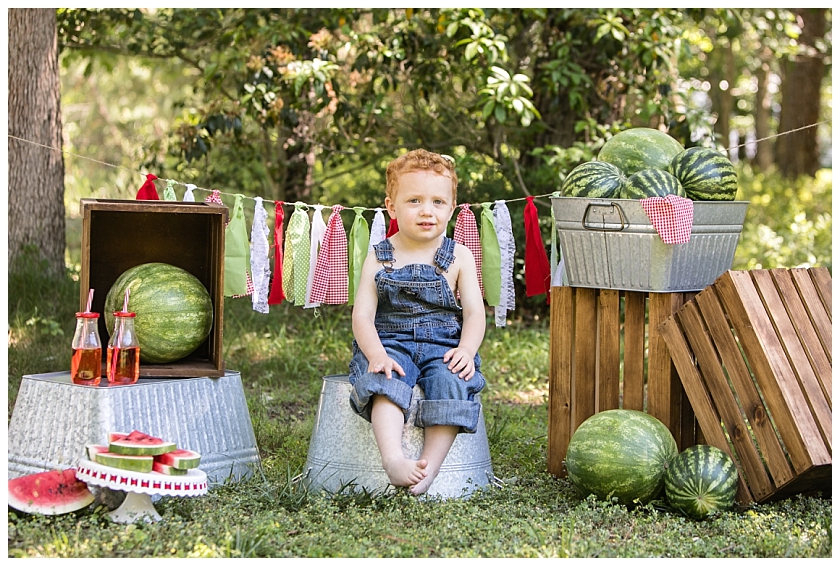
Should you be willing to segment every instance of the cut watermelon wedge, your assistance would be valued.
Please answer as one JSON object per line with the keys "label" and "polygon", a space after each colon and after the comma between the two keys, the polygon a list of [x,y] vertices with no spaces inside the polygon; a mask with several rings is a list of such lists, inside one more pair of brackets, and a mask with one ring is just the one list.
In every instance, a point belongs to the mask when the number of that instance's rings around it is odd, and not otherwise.
{"label": "cut watermelon wedge", "polygon": [[91,444],[88,445],[86,445],[86,451],[87,457],[91,462],[96,462],[96,455],[100,453],[106,453],[110,451],[107,446]]}
{"label": "cut watermelon wedge", "polygon": [[16,510],[28,513],[37,513],[47,515],[54,515],[67,513],[81,509],[91,504],[95,498],[85,483],[76,479],[74,467],[62,471],[56,470],[37,473],[9,480],[8,485],[8,505]]}
{"label": "cut watermelon wedge", "polygon": [[199,467],[201,455],[196,452],[184,449],[179,449],[155,457],[155,461],[168,465],[181,470],[186,470]]}
{"label": "cut watermelon wedge", "polygon": [[186,469],[179,469],[169,465],[154,461],[152,471],[157,472],[161,474],[178,476],[187,475],[190,471]]}
{"label": "cut watermelon wedge", "polygon": [[117,432],[113,432],[109,433],[109,452],[117,454],[152,456],[167,453],[176,450],[176,443],[165,441],[160,438],[149,435],[135,430],[128,434]]}
{"label": "cut watermelon wedge", "polygon": [[130,471],[147,473],[152,471],[154,460],[153,456],[139,455],[130,455],[107,452],[95,453],[95,462],[102,465]]}

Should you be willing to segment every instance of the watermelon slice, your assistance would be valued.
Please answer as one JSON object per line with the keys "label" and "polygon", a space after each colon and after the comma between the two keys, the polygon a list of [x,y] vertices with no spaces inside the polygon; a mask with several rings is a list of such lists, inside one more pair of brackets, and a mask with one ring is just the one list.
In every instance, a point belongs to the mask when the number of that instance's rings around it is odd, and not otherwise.
{"label": "watermelon slice", "polygon": [[102,465],[137,472],[147,473],[152,471],[154,460],[153,456],[141,455],[130,455],[107,452],[95,453],[95,462]]}
{"label": "watermelon slice", "polygon": [[184,470],[195,468],[199,466],[201,455],[196,452],[184,449],[183,448],[154,457],[156,461],[173,467],[177,469]]}
{"label": "watermelon slice", "polygon": [[104,453],[109,451],[107,446],[91,444],[86,445],[86,452],[88,459],[92,462],[96,462],[96,455],[100,453]]}
{"label": "watermelon slice", "polygon": [[128,434],[116,432],[109,433],[109,451],[116,454],[135,455],[152,456],[162,454],[176,450],[176,443],[165,441],[160,438],[152,436],[142,432],[135,430]]}
{"label": "watermelon slice", "polygon": [[28,513],[37,513],[47,515],[56,515],[76,511],[90,505],[95,499],[85,483],[76,479],[74,467],[63,471],[57,470],[49,471],[32,474],[14,479],[8,481],[8,505],[16,510]]}
{"label": "watermelon slice", "polygon": [[153,464],[152,470],[161,474],[168,475],[186,475],[190,472],[186,469],[179,469],[174,467],[170,465],[164,464],[158,461],[154,461]]}

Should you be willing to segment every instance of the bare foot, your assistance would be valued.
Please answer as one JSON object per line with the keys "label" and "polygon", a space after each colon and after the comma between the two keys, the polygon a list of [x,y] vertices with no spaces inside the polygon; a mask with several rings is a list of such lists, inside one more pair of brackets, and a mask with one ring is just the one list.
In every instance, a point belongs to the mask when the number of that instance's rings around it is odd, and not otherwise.
{"label": "bare foot", "polygon": [[430,470],[427,468],[427,473],[424,479],[423,479],[411,487],[410,490],[413,495],[420,495],[424,493],[428,490],[439,473],[439,469]]}
{"label": "bare foot", "polygon": [[401,456],[387,462],[383,462],[383,467],[392,485],[401,487],[414,486],[423,480],[427,475],[426,467],[428,462],[425,459],[421,460],[412,460]]}

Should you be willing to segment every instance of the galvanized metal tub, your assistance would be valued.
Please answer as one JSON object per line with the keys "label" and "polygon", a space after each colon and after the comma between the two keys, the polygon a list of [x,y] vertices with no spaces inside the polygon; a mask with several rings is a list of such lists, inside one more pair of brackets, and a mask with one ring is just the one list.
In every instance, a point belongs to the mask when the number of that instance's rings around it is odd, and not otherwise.
{"label": "galvanized metal tub", "polygon": [[166,379],[142,378],[133,385],[109,386],[104,378],[98,387],[72,384],[69,371],[23,376],[9,426],[8,439],[8,473],[11,478],[51,469],[76,467],[85,456],[86,444],[105,444],[109,432],[130,432],[134,429],[175,442],[181,447],[201,453],[200,469],[205,472],[211,485],[240,481],[253,475],[261,465],[239,372],[227,371],[223,377]]}
{"label": "galvanized metal tub", "polygon": [[731,267],[746,213],[748,201],[695,201],[690,241],[683,244],[664,244],[638,200],[628,199],[594,199],[575,197],[556,197],[551,199],[569,286],[654,292],[674,292],[699,291],[714,283],[715,279]]}
{"label": "galvanized metal tub", "polygon": [[[388,477],[381,465],[380,456],[370,423],[354,413],[350,407],[349,398],[352,387],[348,375],[328,375],[323,378],[321,394],[302,479],[309,488],[336,493],[343,489],[357,492],[384,493],[389,487]],[[476,434],[458,434],[442,466],[439,474],[427,492],[429,496],[447,498],[468,496],[478,489],[497,484],[497,480],[493,474],[482,409]],[[417,459],[421,454],[424,442],[424,430],[413,425],[418,400],[424,398],[422,389],[415,385],[408,421],[403,430],[402,445],[406,457]]]}

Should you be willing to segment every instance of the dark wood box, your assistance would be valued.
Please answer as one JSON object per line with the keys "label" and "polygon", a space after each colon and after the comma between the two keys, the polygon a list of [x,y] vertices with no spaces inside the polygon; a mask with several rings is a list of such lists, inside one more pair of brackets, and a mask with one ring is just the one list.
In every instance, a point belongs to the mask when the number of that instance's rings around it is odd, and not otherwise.
{"label": "dark wood box", "polygon": [[223,323],[224,228],[228,217],[228,208],[220,205],[195,202],[82,199],[80,205],[83,220],[80,285],[80,310],[84,310],[90,288],[95,289],[92,310],[101,313],[99,328],[103,346],[109,335],[103,312],[106,295],[117,278],[129,268],[148,262],[164,262],[184,269],[199,279],[206,287],[213,303],[214,319],[209,337],[189,357],[167,364],[141,364],[140,373],[142,377],[218,377],[224,375],[225,369],[222,357]]}

